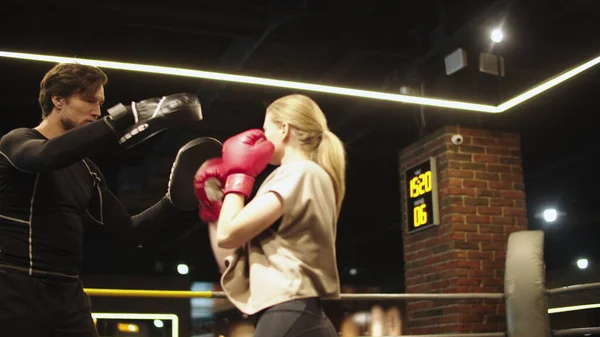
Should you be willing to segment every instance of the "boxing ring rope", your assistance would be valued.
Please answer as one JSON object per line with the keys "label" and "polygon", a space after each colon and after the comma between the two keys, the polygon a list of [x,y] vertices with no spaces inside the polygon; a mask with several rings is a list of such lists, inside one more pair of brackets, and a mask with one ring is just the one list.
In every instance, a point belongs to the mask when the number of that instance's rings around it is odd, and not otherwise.
{"label": "boxing ring rope", "polygon": [[[374,293],[372,294],[341,294],[339,299],[324,299],[328,301],[349,300],[399,300],[403,301],[416,300],[503,300],[505,295],[498,293],[471,293],[419,294],[396,294]],[[86,293],[91,296],[110,297],[143,297],[166,298],[226,298],[224,292],[218,291],[185,291],[163,290],[146,290],[124,289],[115,289],[85,288]]]}
{"label": "boxing ring rope", "polygon": [[600,282],[596,282],[594,283],[590,283],[574,285],[561,287],[552,289],[548,289],[547,292],[548,295],[558,295],[568,293],[583,291],[591,290],[600,288]]}
{"label": "boxing ring rope", "polygon": [[[323,299],[327,301],[413,301],[432,300],[436,301],[453,300],[492,300],[503,301],[506,306],[506,332],[456,333],[417,335],[402,335],[412,337],[521,337],[580,336],[588,334],[600,334],[600,327],[588,327],[551,330],[549,316],[552,310],[548,308],[548,298],[552,296],[596,289],[600,289],[600,282],[574,285],[549,289],[545,288],[545,268],[543,258],[543,231],[523,231],[511,233],[508,239],[504,280],[504,293],[380,293],[362,294],[346,293],[335,299]],[[195,298],[228,299],[223,291],[192,291],[85,288],[84,290],[89,296],[108,297],[141,297],[164,298]]]}
{"label": "boxing ring rope", "polygon": [[[399,337],[477,337],[506,337],[506,333],[502,332],[494,332],[492,333],[470,333],[448,334],[437,334],[415,335],[402,335]],[[589,334],[596,334],[600,333],[600,327],[591,327],[587,328],[576,328],[570,329],[556,330],[552,331],[552,337],[573,336],[583,336]]]}
{"label": "boxing ring rope", "polygon": [[[408,301],[431,300],[505,300],[505,295],[501,293],[446,293],[442,294],[436,293],[416,293],[412,294],[404,293],[398,294],[374,293],[372,294],[341,294],[339,299],[325,299],[325,301]],[[163,298],[196,298],[227,299],[223,291],[194,291],[160,290],[116,289],[90,288],[84,288],[85,292],[90,296],[107,297],[140,297]],[[547,296],[557,295],[600,288],[600,282],[595,283],[583,284],[562,287],[546,290]],[[504,332],[493,332],[491,333],[469,333],[447,334],[407,335],[401,335],[405,337],[505,337],[508,335]],[[577,328],[557,330],[551,331],[552,336],[556,337],[563,336],[580,336],[588,334],[600,334],[600,327],[586,327],[584,328]]]}
{"label": "boxing ring rope", "polygon": [[[341,294],[340,298],[334,300],[388,300],[392,301],[397,300],[401,301],[422,300],[502,300],[505,298],[504,294],[498,293],[433,293],[429,294],[425,293],[420,294],[416,293],[412,294],[405,293],[399,294],[374,293],[372,294]],[[226,298],[225,294],[220,291],[189,291],[167,290],[152,290],[120,289],[86,288],[86,293],[91,296],[112,297],[144,297],[167,298]],[[596,289],[600,289],[600,282],[574,285],[550,289],[546,290],[546,294],[551,296]]]}
{"label": "boxing ring rope", "polygon": [[553,331],[552,335],[557,337],[560,336],[581,336],[589,334],[596,334],[600,333],[600,327],[589,327],[585,328],[577,328],[558,330]]}
{"label": "boxing ring rope", "polygon": [[[454,333],[444,334],[434,334],[414,335],[402,335],[398,337],[506,337],[506,334],[502,332],[493,332],[491,333],[460,333],[452,334]],[[371,337],[369,336],[359,336],[362,337]],[[392,337],[390,336],[384,336],[387,337]]]}
{"label": "boxing ring rope", "polygon": [[89,296],[106,297],[140,297],[163,298],[226,298],[223,292],[214,291],[189,291],[167,290],[148,290],[126,289],[113,289],[91,288],[85,288],[84,290]]}

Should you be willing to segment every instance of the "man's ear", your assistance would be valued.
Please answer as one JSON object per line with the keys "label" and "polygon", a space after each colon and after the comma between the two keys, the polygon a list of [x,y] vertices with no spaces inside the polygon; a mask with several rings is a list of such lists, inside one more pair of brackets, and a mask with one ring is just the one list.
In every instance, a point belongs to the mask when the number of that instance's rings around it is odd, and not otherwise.
{"label": "man's ear", "polygon": [[53,97],[52,95],[52,100],[53,104],[57,109],[61,109],[64,103],[64,98],[60,97],[61,96],[54,95]]}

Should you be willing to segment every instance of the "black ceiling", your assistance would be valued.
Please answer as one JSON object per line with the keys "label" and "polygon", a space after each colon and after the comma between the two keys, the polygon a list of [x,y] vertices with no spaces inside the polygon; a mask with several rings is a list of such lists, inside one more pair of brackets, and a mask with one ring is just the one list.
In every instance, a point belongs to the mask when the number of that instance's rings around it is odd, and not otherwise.
{"label": "black ceiling", "polygon": [[[571,67],[600,55],[600,4],[597,0],[545,1],[430,0],[407,2],[374,0],[366,2],[320,1],[171,1],[106,1],[88,4],[66,1],[32,5],[27,2],[5,1],[0,50],[68,56],[226,72],[379,91],[398,93],[401,86],[424,87],[427,96],[497,105],[532,86]],[[517,132],[521,134],[531,228],[542,226],[532,215],[547,203],[566,208],[573,217],[554,228],[547,228],[549,247],[547,254],[549,267],[563,267],[572,257],[593,246],[585,240],[595,235],[598,182],[593,164],[598,154],[595,134],[599,71],[595,68],[509,111],[498,115],[424,107],[424,120],[419,119],[420,106],[308,92],[324,108],[332,128],[347,145],[349,158],[347,197],[339,227],[339,260],[343,281],[377,284],[402,282],[402,262],[399,196],[396,151],[444,125],[460,125]],[[170,166],[178,147],[196,136],[212,136],[222,140],[249,127],[261,127],[265,104],[291,90],[189,78],[105,69],[109,77],[106,106],[182,91],[194,92],[202,99],[205,121],[190,128],[164,133],[128,153],[117,149],[96,159],[113,187],[133,213],[148,206],[164,194]],[[140,265],[139,271],[153,272],[156,259],[168,264],[181,260],[191,264],[195,280],[215,280],[217,275],[203,227],[157,253],[147,254],[118,248],[101,232],[89,228],[86,247],[87,273],[126,271],[128,262]],[[40,118],[36,100],[39,81],[51,64],[0,58],[0,74],[6,83],[0,95],[2,114],[1,133],[18,126],[35,126]],[[498,53],[505,59],[506,76],[501,79],[478,71],[477,59],[480,52]],[[469,66],[450,76],[445,75],[444,56],[460,47],[468,53]],[[489,30],[502,23],[507,38],[501,44],[491,45]],[[349,268],[359,268],[355,277],[346,273]],[[567,245],[569,237],[581,244]]]}

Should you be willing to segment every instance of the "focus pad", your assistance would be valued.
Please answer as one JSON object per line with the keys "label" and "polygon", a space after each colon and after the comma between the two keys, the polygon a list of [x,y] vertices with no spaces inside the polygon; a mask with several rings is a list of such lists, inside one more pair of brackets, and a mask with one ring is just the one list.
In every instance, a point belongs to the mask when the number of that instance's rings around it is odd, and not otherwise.
{"label": "focus pad", "polygon": [[175,207],[184,210],[193,210],[198,208],[198,201],[194,192],[194,177],[197,171],[206,160],[213,158],[220,157],[222,152],[222,143],[215,139],[210,137],[201,137],[193,140],[184,145],[179,151],[173,164],[169,180],[167,196]]}

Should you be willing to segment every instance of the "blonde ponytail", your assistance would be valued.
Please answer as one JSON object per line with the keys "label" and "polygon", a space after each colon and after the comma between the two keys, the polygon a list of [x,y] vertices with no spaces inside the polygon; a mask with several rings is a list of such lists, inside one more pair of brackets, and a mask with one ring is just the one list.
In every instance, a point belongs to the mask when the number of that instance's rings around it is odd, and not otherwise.
{"label": "blonde ponytail", "polygon": [[332,180],[335,191],[337,214],[339,216],[345,193],[345,183],[346,155],[344,146],[340,139],[327,128],[327,119],[317,103],[307,96],[298,94],[293,94],[282,97],[271,103],[267,109],[267,113],[271,115],[272,121],[276,123],[288,123],[295,137],[310,155],[311,159],[325,170]]}
{"label": "blonde ponytail", "polygon": [[322,139],[317,149],[312,154],[312,158],[310,158],[327,171],[332,180],[336,197],[336,201],[337,215],[339,216],[345,193],[346,154],[344,146],[340,139],[335,134],[328,130],[325,130],[322,135]]}

